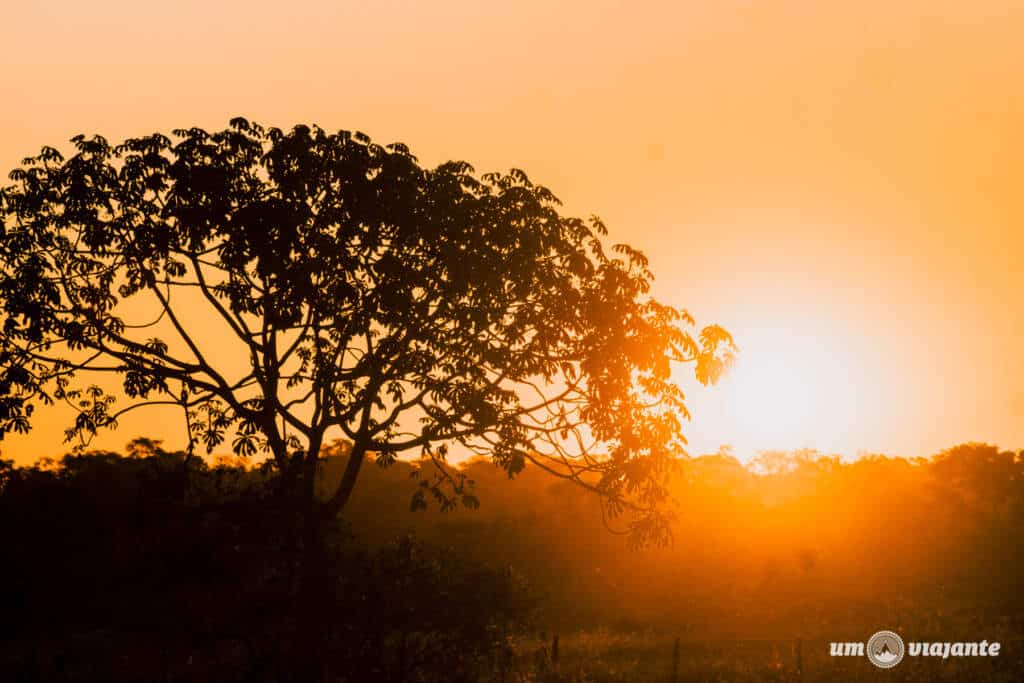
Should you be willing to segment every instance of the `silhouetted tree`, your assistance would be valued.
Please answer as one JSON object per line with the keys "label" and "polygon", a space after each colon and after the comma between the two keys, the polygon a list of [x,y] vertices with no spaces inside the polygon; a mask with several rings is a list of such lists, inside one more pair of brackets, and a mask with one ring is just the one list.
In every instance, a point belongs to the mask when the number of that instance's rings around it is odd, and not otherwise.
{"label": "silhouetted tree", "polygon": [[[462,161],[424,169],[403,144],[376,145],[363,135],[299,126],[287,133],[235,118],[227,130],[211,133],[195,128],[127,140],[113,147],[103,137],[76,136],[71,158],[48,146],[10,174],[14,184],[2,190],[0,248],[0,432],[28,430],[35,406],[63,400],[77,412],[65,436],[84,441],[128,412],[159,403],[182,407],[191,450],[199,442],[210,452],[227,439],[240,456],[267,452],[311,502],[315,471],[325,436],[338,431],[352,442],[345,472],[328,499],[314,503],[316,518],[331,518],[346,505],[368,453],[385,465],[405,450],[442,461],[452,446],[487,456],[514,476],[527,460],[600,493],[615,514],[628,505],[647,513],[633,524],[638,535],[656,533],[664,476],[682,449],[683,395],[671,380],[672,361],[695,362],[698,380],[709,383],[720,375],[732,346],[728,333],[712,325],[693,338],[690,315],[649,298],[650,273],[644,255],[622,244],[605,253],[602,222],[561,216],[555,196],[519,172],[478,176]],[[431,493],[444,505],[475,502],[464,483],[439,466],[433,478],[422,480],[417,506]],[[220,362],[226,348],[236,350],[236,364]],[[119,378],[119,393],[102,376]]]}
{"label": "silhouetted tree", "polygon": [[[528,461],[599,493],[613,516],[630,507],[634,537],[645,541],[663,534],[664,483],[682,448],[683,395],[671,380],[672,362],[694,362],[700,382],[716,380],[728,359],[732,339],[717,326],[692,337],[690,315],[650,299],[647,259],[626,245],[605,253],[602,222],[561,216],[555,196],[519,171],[478,176],[462,161],[424,169],[403,144],[376,145],[363,135],[299,126],[287,133],[239,119],[213,134],[196,128],[130,139],[113,147],[102,137],[73,137],[76,153],[68,159],[49,146],[10,174],[14,183],[0,192],[0,313],[0,432],[28,430],[35,407],[62,400],[76,411],[65,438],[83,443],[130,411],[159,404],[181,407],[190,455],[198,443],[211,452],[227,440],[242,457],[268,452],[282,474],[282,489],[296,505],[296,548],[302,548],[299,603],[314,612],[325,585],[327,528],[345,507],[368,455],[387,466],[402,452],[419,453],[438,465],[431,476],[421,478],[414,508],[433,495],[442,507],[477,503],[466,481],[442,465],[451,447],[486,456],[514,476]],[[325,499],[315,494],[322,445],[334,432],[352,442],[343,475]],[[317,632],[307,614],[302,643]]]}

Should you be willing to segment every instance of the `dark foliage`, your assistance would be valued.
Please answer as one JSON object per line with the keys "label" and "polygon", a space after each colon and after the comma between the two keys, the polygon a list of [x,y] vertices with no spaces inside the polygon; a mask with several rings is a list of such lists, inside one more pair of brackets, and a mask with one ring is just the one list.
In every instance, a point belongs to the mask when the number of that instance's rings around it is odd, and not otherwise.
{"label": "dark foliage", "polygon": [[[586,492],[529,467],[512,485],[489,461],[468,462],[460,471],[477,481],[485,502],[475,511],[409,513],[412,463],[371,470],[348,510],[349,527],[330,528],[320,592],[319,673],[326,680],[419,681],[500,680],[500,671],[539,671],[533,649],[510,651],[507,637],[603,628],[607,635],[563,642],[564,658],[602,680],[648,680],[625,672],[617,657],[667,671],[671,634],[712,643],[685,647],[705,658],[686,662],[697,681],[711,661],[732,650],[734,639],[753,639],[764,647],[744,656],[750,678],[788,659],[789,638],[805,637],[808,660],[830,639],[857,639],[885,625],[919,640],[984,637],[1007,643],[1000,667],[1015,667],[1024,618],[1017,582],[1024,539],[1024,454],[968,443],[925,460],[873,457],[847,464],[812,452],[766,455],[752,468],[724,456],[697,457],[671,485],[681,501],[675,545],[625,553],[621,538],[607,533],[598,508]],[[129,444],[130,457],[97,452],[31,468],[0,467],[0,528],[6,553],[0,572],[5,601],[1,680],[129,680],[305,680],[291,664],[297,628],[293,606],[298,566],[289,548],[295,541],[275,499],[276,474],[236,466],[190,460],[187,487],[182,486],[185,457],[144,438]],[[327,491],[344,472],[346,458],[333,449],[324,460],[322,487]],[[847,681],[846,670],[835,669],[833,679]],[[814,666],[830,666],[824,654]]]}
{"label": "dark foliage", "polygon": [[[290,562],[288,530],[276,505],[272,476],[234,466],[207,467],[200,459],[189,462],[187,489],[181,487],[184,454],[164,452],[147,440],[153,452],[125,458],[108,452],[66,456],[59,464],[17,470],[5,465],[0,493],[0,534],[9,553],[0,570],[5,599],[1,679],[121,681],[126,680],[292,680],[290,651],[297,626],[290,606],[297,569]],[[509,569],[469,561],[442,547],[428,547],[405,535],[383,540],[374,551],[336,526],[329,535],[326,590],[317,596],[327,617],[320,623],[319,660],[323,676],[331,680],[470,681],[500,653],[505,634],[526,624],[535,604],[521,578]]]}
{"label": "dark foliage", "polygon": [[[489,457],[512,477],[529,461],[601,494],[613,516],[629,509],[639,513],[634,530],[639,540],[657,539],[663,530],[664,482],[684,445],[679,424],[687,409],[671,375],[673,362],[693,363],[700,382],[715,381],[730,359],[732,340],[716,325],[692,335],[693,318],[648,296],[651,278],[644,255],[622,243],[606,248],[601,220],[562,216],[554,195],[519,171],[478,176],[465,161],[424,169],[404,144],[379,145],[360,134],[298,125],[289,133],[236,118],[227,129],[211,133],[195,128],[131,139],[113,146],[101,137],[76,136],[70,158],[48,146],[10,174],[14,183],[0,192],[0,433],[29,431],[36,408],[59,401],[75,411],[65,437],[84,442],[128,412],[159,404],[179,407],[191,445],[213,450],[224,444],[243,457],[265,452],[308,495],[324,440],[341,434],[353,442],[347,470],[329,496],[302,504],[321,509],[319,525],[345,507],[367,456],[386,466],[407,450],[439,463],[426,487],[446,506],[476,499],[441,463],[452,448]],[[214,351],[232,348],[235,366]]]}

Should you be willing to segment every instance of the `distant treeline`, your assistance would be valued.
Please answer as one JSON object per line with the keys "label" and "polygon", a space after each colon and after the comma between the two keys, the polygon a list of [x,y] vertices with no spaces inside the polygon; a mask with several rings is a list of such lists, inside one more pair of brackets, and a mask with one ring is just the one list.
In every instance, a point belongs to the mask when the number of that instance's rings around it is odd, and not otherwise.
{"label": "distant treeline", "polygon": [[[629,550],[617,519],[604,519],[594,496],[570,483],[556,481],[534,467],[508,483],[504,473],[482,460],[460,468],[476,485],[480,510],[407,515],[410,464],[372,473],[348,514],[355,534],[368,543],[382,543],[408,530],[432,544],[443,544],[478,562],[506,563],[525,575],[542,599],[543,618],[553,625],[672,629],[710,637],[829,636],[887,624],[939,630],[956,620],[1008,623],[1024,609],[1018,582],[1024,562],[1024,453],[973,443],[956,446],[929,458],[870,456],[848,462],[811,451],[764,453],[746,467],[729,455],[711,455],[685,460],[673,484],[676,505],[673,541],[668,547]],[[334,476],[340,462],[329,467],[325,476]]]}
{"label": "distant treeline", "polygon": [[[672,483],[677,502],[672,545],[629,550],[618,519],[606,519],[593,494],[530,467],[509,482],[506,472],[485,461],[470,461],[457,469],[476,485],[477,509],[411,511],[419,463],[397,462],[386,468],[369,468],[333,537],[329,603],[337,620],[325,627],[327,648],[336,647],[336,665],[364,672],[378,666],[376,680],[407,678],[398,666],[428,681],[434,664],[440,680],[461,680],[454,673],[494,657],[508,633],[593,627],[670,631],[691,638],[823,637],[856,639],[880,628],[900,626],[919,639],[955,637],[961,626],[981,627],[989,639],[1019,630],[1022,601],[1017,584],[1024,558],[1024,453],[967,443],[923,460],[874,456],[846,462],[811,451],[764,454],[748,467],[725,454],[685,460]],[[131,638],[141,661],[186,661],[185,653],[235,647],[242,667],[270,667],[287,645],[294,570],[286,509],[277,503],[274,471],[229,460],[210,462],[161,449],[159,442],[137,438],[123,454],[95,452],[27,467],[0,466],[0,520],[5,560],[0,566],[6,613],[2,626],[7,666],[67,669],[97,665],[74,660],[80,639]],[[341,475],[346,448],[335,443],[323,465],[324,486]]]}

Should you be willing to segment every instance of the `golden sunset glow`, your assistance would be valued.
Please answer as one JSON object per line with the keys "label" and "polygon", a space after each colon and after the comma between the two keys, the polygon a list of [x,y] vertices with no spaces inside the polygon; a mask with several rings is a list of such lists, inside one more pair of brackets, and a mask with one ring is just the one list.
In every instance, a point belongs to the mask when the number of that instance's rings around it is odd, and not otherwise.
{"label": "golden sunset glow", "polygon": [[[601,215],[616,241],[629,242],[650,256],[657,297],[731,330],[744,355],[724,388],[686,387],[694,422],[685,429],[693,453],[710,452],[727,443],[745,460],[765,448],[806,446],[853,456],[862,451],[922,455],[968,438],[1015,444],[1024,438],[1024,362],[1018,348],[1024,333],[1024,283],[1023,102],[1018,84],[1024,69],[1024,5],[1006,2],[938,4],[916,0],[904,3],[747,2],[622,4],[476,3],[177,3],[170,9],[130,2],[15,4],[0,27],[6,99],[0,114],[0,164],[9,170],[39,146],[98,131],[112,139],[182,126],[222,127],[237,113],[275,126],[314,121],[326,129],[364,130],[377,141],[403,140],[429,165],[451,158],[468,159],[480,172],[518,167],[556,192],[570,213]],[[63,419],[40,417],[44,430],[4,442],[4,453],[18,458],[63,448],[51,438]],[[173,442],[176,419],[156,413],[129,419],[103,444],[120,448],[127,436],[157,428]]]}
{"label": "golden sunset glow", "polygon": [[0,13],[0,564],[0,681],[215,681],[416,683],[857,683],[877,680],[1024,682],[1024,8],[1021,0],[287,0],[11,0]]}

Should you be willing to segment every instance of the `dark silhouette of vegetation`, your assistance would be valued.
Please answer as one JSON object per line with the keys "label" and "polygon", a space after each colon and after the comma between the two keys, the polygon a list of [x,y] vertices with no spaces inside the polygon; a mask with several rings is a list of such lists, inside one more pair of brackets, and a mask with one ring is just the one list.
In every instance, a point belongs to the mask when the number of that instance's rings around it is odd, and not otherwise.
{"label": "dark silhouette of vegetation", "polygon": [[[156,404],[180,406],[190,443],[211,452],[227,440],[237,455],[268,454],[309,506],[307,523],[321,526],[345,507],[368,454],[385,466],[406,450],[441,463],[451,448],[487,456],[513,476],[529,461],[601,494],[610,512],[639,511],[633,530],[641,539],[660,534],[664,478],[682,447],[679,419],[686,412],[682,394],[669,378],[672,362],[693,362],[701,382],[715,381],[730,358],[731,338],[714,325],[691,337],[692,318],[647,296],[651,277],[644,255],[623,244],[606,254],[602,222],[561,216],[555,196],[519,171],[478,177],[464,161],[424,169],[403,144],[377,145],[361,134],[298,126],[288,133],[236,118],[227,130],[211,133],[195,128],[137,138],[112,146],[102,137],[75,137],[72,158],[49,146],[11,173],[14,184],[0,192],[0,307],[5,325],[0,340],[0,432],[29,430],[35,407],[62,400],[77,411],[66,437],[84,441],[128,412]],[[309,496],[321,448],[332,432],[352,441],[348,468],[334,490],[321,502]],[[444,506],[476,503],[469,490],[439,465],[415,501],[431,493]],[[214,348],[236,350],[238,365],[215,360]],[[102,377],[118,377],[122,404]]]}
{"label": "dark silhouette of vegetation", "polygon": [[[512,484],[487,460],[465,463],[457,473],[476,479],[483,503],[478,510],[409,512],[415,462],[370,470],[347,510],[348,527],[334,527],[327,541],[320,675],[329,680],[431,681],[496,680],[505,672],[543,670],[534,635],[605,629],[605,635],[563,638],[563,680],[571,680],[575,657],[598,674],[614,651],[634,648],[667,673],[671,667],[672,635],[684,640],[683,670],[713,661],[707,643],[769,639],[778,644],[742,655],[753,669],[791,666],[788,639],[802,637],[806,661],[826,680],[857,680],[858,669],[837,669],[822,654],[823,640],[856,639],[887,625],[919,639],[987,638],[1010,643],[1021,637],[1023,605],[1017,587],[1024,536],[1024,453],[967,443],[925,460],[873,457],[847,463],[812,452],[768,454],[747,468],[728,456],[695,457],[668,483],[679,501],[679,531],[672,546],[624,553],[620,539],[607,533],[592,495],[528,466]],[[127,457],[109,453],[76,454],[27,468],[2,467],[0,528],[10,560],[0,565],[0,584],[5,587],[4,681],[31,670],[37,680],[302,680],[290,666],[296,622],[290,602],[289,527],[281,513],[272,468],[252,468],[239,459],[191,459],[187,497],[180,496],[180,470],[187,454],[164,452],[158,443],[140,438],[129,444]],[[317,486],[330,492],[347,467],[346,447],[326,448]],[[998,671],[1019,671],[1009,644]],[[767,680],[767,675],[752,674],[724,680]],[[923,678],[936,681],[949,674],[937,669]],[[640,671],[634,677],[605,680],[651,680]]]}
{"label": "dark silhouette of vegetation", "polygon": [[[644,255],[621,243],[606,249],[602,222],[562,216],[554,195],[519,171],[479,176],[463,161],[425,169],[402,143],[380,146],[361,134],[298,126],[286,132],[235,118],[227,129],[211,133],[195,128],[108,143],[103,137],[74,137],[72,157],[48,146],[10,173],[13,184],[0,190],[0,434],[30,431],[37,408],[60,402],[74,412],[64,438],[84,450],[98,431],[113,427],[129,412],[157,406],[179,408],[188,447],[157,499],[187,506],[195,451],[229,447],[238,456],[267,458],[279,500],[237,501],[270,538],[279,538],[293,600],[278,606],[295,611],[294,666],[306,680],[321,678],[333,557],[330,541],[368,457],[387,467],[406,452],[422,459],[412,507],[478,505],[471,480],[444,464],[451,450],[487,457],[513,478],[527,463],[597,494],[609,518],[623,520],[636,543],[663,541],[667,534],[666,483],[684,446],[679,421],[687,414],[683,394],[672,381],[673,363],[692,363],[701,383],[715,382],[731,359],[732,339],[716,325],[692,335],[693,318],[648,296],[651,276]],[[327,491],[317,485],[325,442],[347,438],[346,468]]]}
{"label": "dark silhouette of vegetation", "polygon": [[335,527],[327,540],[324,590],[316,597],[324,604],[316,672],[300,671],[294,667],[296,620],[290,606],[294,566],[286,561],[289,531],[269,472],[226,462],[209,467],[201,458],[190,461],[188,496],[180,496],[179,474],[187,455],[164,452],[157,441],[137,440],[129,444],[129,457],[103,452],[67,456],[59,462],[18,469],[5,462],[0,493],[1,531],[12,559],[0,573],[8,597],[3,640],[10,644],[0,675],[5,681],[16,672],[33,680],[195,680],[215,676],[222,680],[306,680],[309,674],[323,679],[467,681],[499,653],[504,633],[522,629],[535,604],[521,577],[506,566],[494,567],[457,558],[440,547],[427,547],[405,534],[383,539],[376,551],[354,543],[343,529]]}

